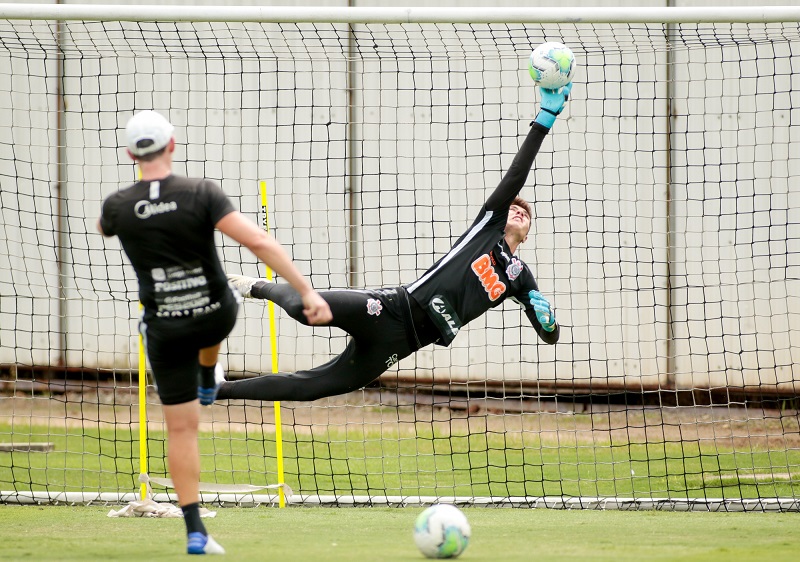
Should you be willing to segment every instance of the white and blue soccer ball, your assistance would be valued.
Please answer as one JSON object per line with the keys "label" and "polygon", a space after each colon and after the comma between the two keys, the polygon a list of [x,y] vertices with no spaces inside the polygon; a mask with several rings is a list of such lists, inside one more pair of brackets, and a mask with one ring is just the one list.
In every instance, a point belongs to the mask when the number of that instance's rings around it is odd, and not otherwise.
{"label": "white and blue soccer ball", "polygon": [[550,89],[558,89],[572,81],[577,65],[574,55],[570,49],[562,43],[554,42],[547,42],[536,47],[531,53],[529,60],[529,72],[536,84],[543,88]]}
{"label": "white and blue soccer ball", "polygon": [[471,534],[471,529],[466,517],[457,507],[447,504],[437,504],[426,509],[417,517],[414,528],[414,539],[417,546],[424,555],[429,558],[439,559],[454,558],[460,555],[467,547]]}

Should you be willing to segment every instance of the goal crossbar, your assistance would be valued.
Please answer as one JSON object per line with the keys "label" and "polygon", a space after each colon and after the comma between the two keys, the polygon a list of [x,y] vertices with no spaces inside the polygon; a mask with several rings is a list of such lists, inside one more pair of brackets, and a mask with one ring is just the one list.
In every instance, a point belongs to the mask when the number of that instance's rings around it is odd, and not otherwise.
{"label": "goal crossbar", "polygon": [[467,10],[458,8],[414,7],[357,7],[223,6],[111,5],[52,4],[44,5],[9,4],[0,4],[0,17],[8,19],[57,20],[214,22],[329,23],[380,23],[391,24],[414,23],[460,23],[469,24],[492,23],[568,23],[572,24],[611,23],[760,23],[800,21],[800,7],[790,6],[746,7],[677,7],[671,8],[651,7],[511,8],[471,8]]}

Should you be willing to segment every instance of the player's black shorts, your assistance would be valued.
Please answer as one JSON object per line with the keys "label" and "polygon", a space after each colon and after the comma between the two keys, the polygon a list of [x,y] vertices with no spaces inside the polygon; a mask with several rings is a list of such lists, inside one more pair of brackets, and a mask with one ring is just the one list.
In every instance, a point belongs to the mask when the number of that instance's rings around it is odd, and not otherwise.
{"label": "player's black shorts", "polygon": [[199,317],[159,319],[151,318],[141,321],[139,328],[144,337],[148,360],[153,373],[158,393],[163,405],[172,405],[185,403],[196,399],[199,380],[199,367],[198,354],[201,349],[216,345],[227,337],[235,325],[238,313],[238,302],[229,290],[219,309]]}

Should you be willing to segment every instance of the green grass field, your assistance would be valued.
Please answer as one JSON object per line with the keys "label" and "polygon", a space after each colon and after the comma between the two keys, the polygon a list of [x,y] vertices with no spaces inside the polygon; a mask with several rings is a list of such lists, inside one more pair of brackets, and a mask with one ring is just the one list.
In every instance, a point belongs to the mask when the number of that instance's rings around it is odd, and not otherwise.
{"label": "green grass field", "polygon": [[[472,542],[459,560],[470,561],[668,561],[795,561],[800,551],[800,514],[641,512],[490,508],[465,508],[473,530]],[[219,508],[216,518],[204,520],[209,530],[228,551],[228,558],[239,561],[264,560],[331,562],[371,560],[378,561],[410,561],[424,560],[412,541],[412,527],[420,508],[283,508]],[[110,507],[0,506],[0,560],[185,560],[184,527],[181,519],[122,519],[106,517]]]}
{"label": "green grass field", "polygon": [[[800,451],[792,447],[784,451],[730,449],[715,441],[628,443],[589,440],[558,443],[542,439],[539,433],[503,434],[484,430],[446,435],[422,424],[406,435],[385,430],[284,432],[287,484],[302,494],[377,494],[495,496],[609,496],[647,498],[767,498],[800,496],[800,485],[794,471],[800,464]],[[800,551],[800,513],[727,513],[471,508],[465,510],[473,528],[473,540],[461,559],[477,561],[600,560],[795,561]],[[206,525],[234,560],[358,561],[363,560],[423,560],[412,540],[413,521],[422,508],[320,508],[294,506],[287,508],[222,508]],[[116,560],[185,559],[184,528],[181,519],[122,519],[106,517],[115,506],[0,506],[0,560]],[[129,426],[42,427],[0,424],[0,435],[12,436],[15,442],[52,442],[52,452],[0,452],[0,490],[98,491],[137,492],[138,434]],[[216,431],[200,435],[204,480],[225,483],[274,483],[276,467],[274,435],[255,426],[245,432]],[[152,476],[164,475],[164,434],[154,430],[149,436],[149,471]]]}
{"label": "green grass field", "polygon": [[[795,473],[800,464],[800,450],[732,450],[712,441],[702,445],[697,442],[616,444],[609,442],[550,444],[541,441],[534,433],[523,442],[518,436],[477,432],[465,435],[440,435],[422,427],[409,437],[383,433],[323,431],[310,436],[284,432],[286,482],[297,492],[313,494],[476,496],[596,496],[679,498],[771,498],[800,496],[800,480]],[[0,424],[0,435],[13,435],[16,441],[47,441],[53,443],[53,452],[0,452],[0,490],[101,491],[132,492],[138,489],[135,479],[139,472],[137,435],[127,424],[116,429],[35,427]],[[276,482],[275,435],[257,430],[245,433],[215,432],[200,435],[204,482],[264,484]],[[163,434],[158,432],[149,433],[149,473],[153,476],[165,475]]]}

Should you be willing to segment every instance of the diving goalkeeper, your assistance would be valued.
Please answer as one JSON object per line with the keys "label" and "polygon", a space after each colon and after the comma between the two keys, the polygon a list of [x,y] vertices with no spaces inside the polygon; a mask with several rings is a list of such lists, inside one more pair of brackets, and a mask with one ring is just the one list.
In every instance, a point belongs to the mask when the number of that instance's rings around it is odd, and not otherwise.
{"label": "diving goalkeeper", "polygon": [[[521,305],[539,337],[550,345],[559,340],[560,329],[551,305],[541,293],[531,270],[516,254],[519,245],[526,241],[531,225],[531,206],[518,196],[544,139],[564,107],[572,87],[571,83],[558,90],[541,89],[541,106],[527,136],[504,177],[488,198],[469,229],[458,239],[452,249],[413,283],[401,287],[372,290],[341,290],[319,291],[329,305],[334,318],[328,325],[344,329],[351,337],[345,350],[326,364],[296,373],[276,373],[243,380],[223,382],[217,399],[233,399],[310,401],[353,391],[365,386],[402,359],[432,343],[448,347],[462,327],[510,297]],[[302,312],[302,301],[292,286],[229,274],[229,279],[244,297],[269,300],[277,304],[299,323],[308,324]]]}

